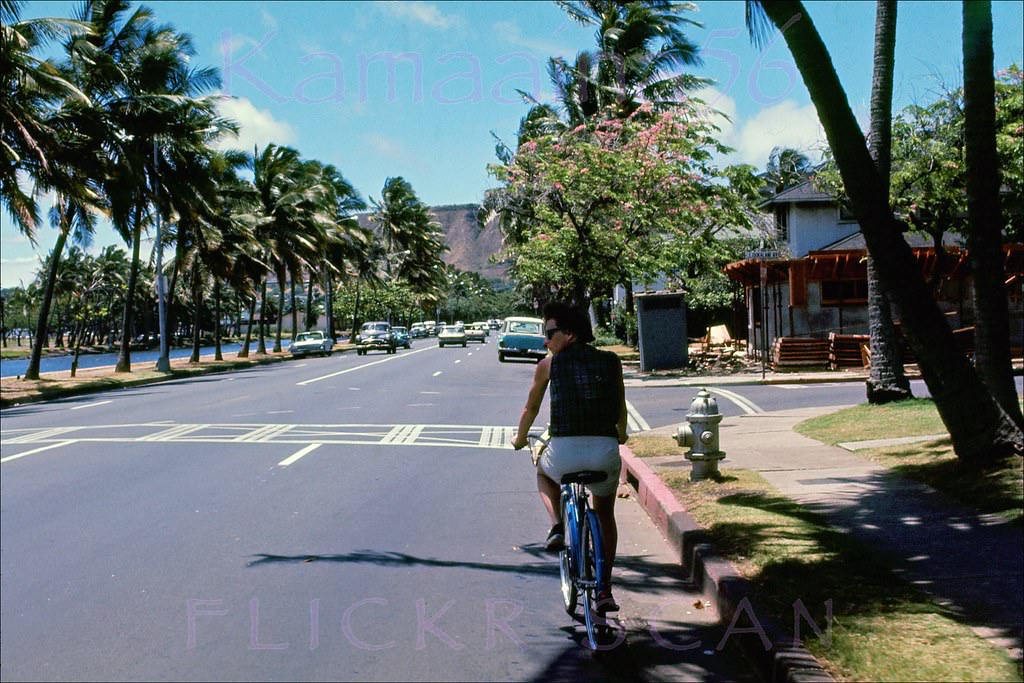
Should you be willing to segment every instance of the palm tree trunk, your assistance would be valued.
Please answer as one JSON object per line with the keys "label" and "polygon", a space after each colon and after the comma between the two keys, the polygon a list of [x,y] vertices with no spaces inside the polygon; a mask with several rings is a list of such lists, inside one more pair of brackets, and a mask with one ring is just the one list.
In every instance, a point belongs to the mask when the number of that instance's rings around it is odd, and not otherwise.
{"label": "palm tree trunk", "polygon": [[921,271],[892,214],[887,190],[882,183],[834,68],[829,54],[802,3],[791,0],[762,3],[762,8],[782,34],[792,54],[820,118],[870,254],[874,259],[883,286],[890,296],[900,316],[906,336],[918,358],[920,367],[941,418],[949,431],[955,452],[962,461],[977,464],[987,462],[1021,450],[1024,434],[1003,409],[957,347],[952,331],[928,290]]}
{"label": "palm tree trunk", "polygon": [[266,328],[265,324],[266,308],[267,286],[267,278],[265,273],[262,280],[261,289],[260,314],[257,354],[266,355],[266,347],[265,332]]}
{"label": "palm tree trunk", "polygon": [[65,225],[65,213],[62,205],[60,209],[62,226],[55,245],[51,255],[46,284],[38,315],[35,336],[32,342],[32,349],[29,364],[24,376],[25,380],[38,380],[43,343],[48,339],[48,319],[54,291],[60,260],[68,235],[68,231]]}
{"label": "palm tree trunk", "polygon": [[70,371],[71,378],[76,378],[77,368],[79,363],[81,344],[82,333],[85,327],[84,319],[78,326],[76,331],[74,349],[74,353]]}
{"label": "palm tree trunk", "polygon": [[354,345],[357,332],[357,325],[361,291],[359,278],[357,278],[355,283],[356,287],[356,292],[353,310],[352,320],[349,343]]}
{"label": "palm tree trunk", "polygon": [[325,313],[327,333],[333,344],[337,341],[335,335],[333,309],[333,288],[332,277],[329,269],[324,267],[325,291]]}
{"label": "palm tree trunk", "polygon": [[131,372],[131,353],[130,349],[131,335],[131,328],[133,324],[133,308],[140,263],[142,204],[136,206],[133,226],[132,253],[132,259],[130,267],[122,318],[121,345],[119,358],[115,368],[115,372]]}
{"label": "palm tree trunk", "polygon": [[214,330],[215,354],[215,361],[223,361],[221,345],[221,284],[219,278],[214,278],[214,299],[215,307]]}
{"label": "palm tree trunk", "polygon": [[314,274],[311,270],[306,295],[307,293],[306,305],[304,329],[307,331],[313,328],[318,320],[314,320],[313,313],[313,291],[315,279]]}
{"label": "palm tree trunk", "polygon": [[278,311],[276,319],[275,337],[275,341],[273,349],[274,353],[280,353],[282,349],[281,342],[284,312],[285,292],[285,279],[287,275],[283,267],[281,271],[278,275]]}
{"label": "palm tree trunk", "polygon": [[[909,381],[904,374],[900,342],[892,320],[889,298],[882,287],[872,259],[869,255],[867,263],[868,306],[871,358],[871,368],[865,385],[868,403],[879,404],[912,398]],[[871,153],[884,186],[888,189],[890,182],[891,152],[891,116],[897,9],[895,0],[878,0],[876,7],[876,21],[874,55],[874,68],[871,101]]]}
{"label": "palm tree trunk", "polygon": [[290,282],[290,292],[291,314],[292,322],[291,341],[294,342],[298,331],[298,312],[296,306],[296,294],[295,273],[292,271]]}
{"label": "palm tree trunk", "polygon": [[1019,427],[1024,428],[1024,423],[1013,379],[1009,337],[1009,317],[1002,249],[1002,226],[999,193],[999,166],[996,145],[991,1],[963,2],[964,108],[964,126],[967,172],[968,221],[967,246],[974,276],[975,336],[975,356],[978,372],[998,402]]}
{"label": "palm tree trunk", "polygon": [[253,321],[255,316],[256,300],[255,296],[253,296],[249,304],[248,309],[249,317],[244,342],[237,355],[238,358],[247,358],[249,355],[252,333]]}
{"label": "palm tree trunk", "polygon": [[201,318],[203,298],[201,288],[201,270],[198,261],[193,264],[192,273],[192,295],[194,303],[192,352],[189,360],[190,364],[197,364],[200,358]]}

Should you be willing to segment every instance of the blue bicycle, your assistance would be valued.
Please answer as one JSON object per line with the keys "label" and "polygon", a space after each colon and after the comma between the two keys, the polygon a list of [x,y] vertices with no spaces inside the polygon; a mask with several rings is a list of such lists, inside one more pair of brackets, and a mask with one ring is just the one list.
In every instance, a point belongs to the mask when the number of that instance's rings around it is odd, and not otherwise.
{"label": "blue bicycle", "polygon": [[[607,473],[600,471],[579,471],[565,474],[561,480],[560,506],[564,529],[565,545],[559,556],[561,594],[566,612],[571,615],[575,615],[578,599],[582,595],[584,619],[590,648],[597,651],[600,639],[608,633],[609,627],[603,615],[599,613],[597,596],[606,589],[602,535],[599,520],[596,513],[591,509],[585,485],[606,480]],[[548,444],[547,431],[542,434],[529,433],[530,447],[535,466]]]}

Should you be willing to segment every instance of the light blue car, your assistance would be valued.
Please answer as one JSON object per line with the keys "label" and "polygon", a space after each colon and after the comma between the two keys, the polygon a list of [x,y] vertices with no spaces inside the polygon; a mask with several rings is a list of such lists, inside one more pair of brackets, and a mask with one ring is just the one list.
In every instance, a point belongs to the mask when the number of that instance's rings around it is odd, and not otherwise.
{"label": "light blue car", "polygon": [[547,355],[547,349],[545,345],[544,324],[542,319],[529,317],[510,317],[505,319],[500,331],[497,345],[499,362],[505,362],[507,357],[514,357],[531,358],[538,362]]}

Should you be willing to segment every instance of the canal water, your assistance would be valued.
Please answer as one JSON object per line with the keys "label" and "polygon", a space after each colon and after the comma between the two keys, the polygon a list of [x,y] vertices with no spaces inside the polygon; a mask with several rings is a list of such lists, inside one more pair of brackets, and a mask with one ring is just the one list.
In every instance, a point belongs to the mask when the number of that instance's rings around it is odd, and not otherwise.
{"label": "canal water", "polygon": [[[116,365],[119,353],[103,353],[101,354],[82,354],[79,359],[79,369]],[[74,354],[69,355],[45,357],[41,358],[40,373],[63,371],[70,371]],[[29,358],[0,359],[0,377],[9,377],[23,375],[28,367]],[[131,351],[131,362],[156,361],[159,357],[159,349],[142,351]],[[191,357],[191,347],[187,348],[171,348],[168,355],[171,359]],[[241,347],[240,343],[225,343],[220,346],[224,354],[237,352]],[[200,355],[214,354],[215,346],[200,347]],[[256,342],[250,345],[251,352],[255,352]],[[286,348],[288,343],[286,339],[281,344]]]}

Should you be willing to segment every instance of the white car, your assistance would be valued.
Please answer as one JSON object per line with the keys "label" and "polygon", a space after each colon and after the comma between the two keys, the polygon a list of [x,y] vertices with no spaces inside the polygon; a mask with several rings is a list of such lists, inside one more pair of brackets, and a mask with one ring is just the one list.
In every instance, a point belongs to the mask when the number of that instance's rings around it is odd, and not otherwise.
{"label": "white car", "polygon": [[460,345],[463,347],[467,347],[467,338],[463,325],[445,325],[438,335],[438,346],[443,347],[447,345]]}
{"label": "white car", "polygon": [[309,354],[314,354],[330,356],[333,349],[333,345],[332,341],[323,331],[315,330],[297,334],[295,341],[291,343],[289,350],[293,356],[301,356]]}

